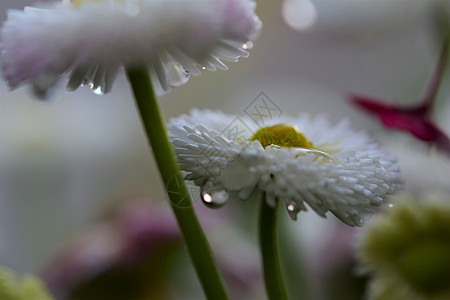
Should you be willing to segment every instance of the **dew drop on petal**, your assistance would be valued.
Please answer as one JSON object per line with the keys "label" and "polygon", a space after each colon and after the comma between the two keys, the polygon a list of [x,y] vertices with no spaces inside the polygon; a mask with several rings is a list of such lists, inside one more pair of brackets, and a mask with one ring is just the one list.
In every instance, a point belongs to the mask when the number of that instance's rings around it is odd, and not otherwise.
{"label": "dew drop on petal", "polygon": [[304,155],[311,154],[315,154],[315,159],[314,157],[313,161],[317,161],[317,160],[322,164],[329,163],[336,164],[339,162],[338,159],[331,155],[325,152],[316,149],[304,148],[292,148],[292,152],[293,151],[297,152],[295,158],[297,158]]}
{"label": "dew drop on petal", "polygon": [[282,14],[285,21],[288,26],[295,30],[305,30],[309,28],[316,22],[317,18],[317,10],[315,6],[311,0],[284,0],[282,7]]}
{"label": "dew drop on petal", "polygon": [[51,101],[55,98],[53,96],[54,94],[54,90],[53,88],[49,89],[43,89],[41,88],[37,85],[33,85],[32,88],[32,92],[34,96],[35,96],[37,100],[45,102],[50,101]]}
{"label": "dew drop on petal", "polygon": [[182,65],[174,63],[169,66],[168,66],[166,70],[168,79],[170,86],[175,87],[176,87],[180,86],[184,84],[189,80],[190,76],[190,74],[188,70],[184,69]]}
{"label": "dew drop on petal", "polygon": [[105,94],[102,87],[100,86],[95,87],[95,84],[92,82],[90,82],[86,84],[83,84],[80,86],[85,86],[87,85],[90,89],[95,95],[99,95],[101,96],[105,95]]}
{"label": "dew drop on petal", "polygon": [[301,210],[297,204],[298,203],[292,202],[290,204],[286,205],[286,208],[289,215],[292,220],[296,220],[297,219],[297,215]]}
{"label": "dew drop on petal", "polygon": [[247,42],[243,43],[242,48],[245,50],[252,49],[253,47],[253,42],[251,41],[245,41]]}
{"label": "dew drop on petal", "polygon": [[360,227],[364,224],[364,220],[361,218],[356,218],[355,223],[358,227]]}
{"label": "dew drop on petal", "polygon": [[92,92],[97,95],[104,95],[105,93],[103,91],[102,87],[98,87],[94,89],[92,89]]}
{"label": "dew drop on petal", "polygon": [[57,77],[53,76],[42,75],[33,82],[32,87],[32,91],[33,95],[38,99],[36,100],[45,101],[52,101],[60,98],[62,89],[57,85]]}
{"label": "dew drop on petal", "polygon": [[206,181],[201,188],[201,197],[203,202],[207,207],[212,208],[219,208],[223,206],[228,201],[229,195],[228,191],[226,189],[220,188],[215,187],[213,183],[210,181]]}

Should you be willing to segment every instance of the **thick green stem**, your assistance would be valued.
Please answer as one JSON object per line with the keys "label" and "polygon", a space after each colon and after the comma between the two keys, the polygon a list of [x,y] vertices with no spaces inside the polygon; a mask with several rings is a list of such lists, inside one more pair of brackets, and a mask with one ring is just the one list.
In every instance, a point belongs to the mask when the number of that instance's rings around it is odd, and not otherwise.
{"label": "thick green stem", "polygon": [[190,197],[185,185],[178,166],[175,155],[167,134],[166,126],[155,97],[149,75],[147,71],[142,69],[128,69],[127,76],[132,88],[143,125],[149,141],[163,181],[167,190],[171,205],[183,236],[190,256],[207,298],[213,300],[229,299],[228,298],[222,279],[218,272],[210,249],[208,243],[195,214]]}
{"label": "thick green stem", "polygon": [[259,235],[263,266],[265,285],[269,300],[286,300],[287,296],[285,287],[283,281],[278,252],[277,227],[277,214],[278,200],[275,208],[269,206],[266,201],[265,197],[265,193],[262,193],[261,206],[259,224]]}

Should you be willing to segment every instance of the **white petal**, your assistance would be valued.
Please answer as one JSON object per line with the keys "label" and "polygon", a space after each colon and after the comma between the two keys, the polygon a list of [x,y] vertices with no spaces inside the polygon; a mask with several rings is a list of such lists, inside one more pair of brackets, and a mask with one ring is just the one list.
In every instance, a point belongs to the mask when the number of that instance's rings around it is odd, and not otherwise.
{"label": "white petal", "polygon": [[[24,11],[10,10],[2,31],[2,72],[12,88],[24,83],[34,83],[42,74],[56,76],[72,69],[68,89],[73,90],[84,82],[91,83],[93,88],[100,88],[104,91],[110,91],[118,66],[135,67],[149,67],[152,71],[158,90],[166,91],[172,86],[179,86],[186,81],[174,80],[170,72],[176,64],[191,75],[199,75],[199,66],[210,70],[227,69],[220,59],[236,61],[239,56],[247,56],[248,52],[243,49],[243,44],[257,35],[261,25],[254,12],[255,6],[253,0],[209,0],[201,1],[185,0],[177,1],[155,0],[112,1],[106,0],[98,2],[86,2],[75,8],[70,3],[58,4],[37,8],[26,7]],[[91,66],[95,67],[95,74],[89,73]]]}
{"label": "white petal", "polygon": [[[266,194],[266,200],[270,206],[274,206],[277,198],[284,203],[291,218],[295,219],[298,212],[306,209],[305,203],[323,218],[329,210],[347,224],[353,226],[361,226],[366,218],[374,211],[374,207],[387,202],[389,196],[399,188],[400,184],[398,165],[392,157],[379,151],[378,146],[365,135],[350,129],[347,120],[332,126],[323,116],[312,120],[303,114],[296,119],[282,118],[276,119],[274,123],[293,124],[302,129],[306,136],[314,144],[319,143],[339,144],[339,151],[335,148],[332,156],[313,149],[306,150],[273,146],[263,148],[258,141],[249,142],[244,140],[240,143],[229,139],[214,129],[220,128],[227,122],[232,122],[238,117],[218,112],[193,110],[190,115],[184,115],[171,120],[168,126],[182,169],[206,180],[214,181],[231,191],[239,191],[239,198],[247,198],[255,186]],[[188,163],[190,158],[197,158],[206,154],[206,159],[211,159],[220,166],[220,172],[213,175],[203,172],[195,165]],[[224,155],[220,156],[208,150],[212,149]],[[192,145],[188,151],[187,145]]]}

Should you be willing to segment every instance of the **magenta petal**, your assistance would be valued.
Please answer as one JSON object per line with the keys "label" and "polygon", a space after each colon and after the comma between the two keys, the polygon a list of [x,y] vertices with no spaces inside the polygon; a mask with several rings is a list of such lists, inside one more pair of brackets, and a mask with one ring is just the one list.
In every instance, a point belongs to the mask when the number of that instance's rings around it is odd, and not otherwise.
{"label": "magenta petal", "polygon": [[408,131],[417,138],[424,141],[432,141],[436,139],[437,135],[437,127],[429,121],[419,118],[413,115],[407,113],[397,112],[388,112],[379,114],[379,118],[385,127],[398,129]]}
{"label": "magenta petal", "polygon": [[370,99],[368,98],[355,95],[352,95],[351,98],[352,103],[359,107],[364,109],[370,112],[377,113],[385,112],[395,110],[392,106],[385,104],[384,104],[380,101],[374,99]]}
{"label": "magenta petal", "polygon": [[380,121],[386,128],[407,131],[418,139],[434,145],[442,151],[450,155],[450,138],[429,119],[428,112],[428,107],[421,105],[407,108],[394,106],[382,103],[380,101],[354,95],[350,97],[352,103],[361,108],[377,116]]}

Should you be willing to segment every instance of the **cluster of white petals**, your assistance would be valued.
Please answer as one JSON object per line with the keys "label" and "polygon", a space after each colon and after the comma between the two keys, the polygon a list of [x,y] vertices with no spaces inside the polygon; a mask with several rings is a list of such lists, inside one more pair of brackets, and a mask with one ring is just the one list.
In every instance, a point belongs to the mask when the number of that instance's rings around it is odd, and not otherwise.
{"label": "cluster of white petals", "polygon": [[101,1],[77,1],[78,5],[67,0],[50,6],[27,7],[22,11],[10,9],[2,30],[1,52],[2,72],[12,89],[23,83],[31,83],[36,91],[43,94],[56,83],[60,75],[67,71],[71,71],[67,88],[72,91],[81,85],[87,85],[104,93],[110,91],[120,66],[132,67],[149,67],[156,91],[165,92],[172,86],[178,86],[186,82],[190,75],[198,75],[201,69],[211,70],[228,68],[220,60],[237,61],[240,56],[246,57],[261,24],[254,12],[255,4],[252,0],[182,0],[178,1],[162,0],[105,0]]}
{"label": "cluster of white petals", "polygon": [[[264,125],[287,124],[297,127],[313,145],[314,149],[280,147],[275,145],[263,147],[259,141],[248,141],[258,127],[249,117],[229,115],[217,111],[203,110],[193,110],[190,115],[183,115],[169,121],[168,129],[182,170],[187,172],[186,179],[193,180],[197,185],[212,184],[218,189],[225,189],[243,199],[247,199],[256,189],[265,192],[268,204],[274,206],[277,199],[284,203],[290,216],[294,219],[301,210],[307,210],[306,204],[322,217],[329,211],[347,224],[353,226],[361,226],[366,218],[374,211],[374,207],[387,202],[389,196],[400,187],[399,168],[394,158],[380,151],[379,146],[363,133],[351,130],[346,120],[333,125],[322,115],[313,119],[305,115],[301,115],[296,118],[278,117],[269,121]],[[226,131],[237,121],[246,125],[249,130],[242,131],[239,137],[230,137]]]}

